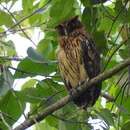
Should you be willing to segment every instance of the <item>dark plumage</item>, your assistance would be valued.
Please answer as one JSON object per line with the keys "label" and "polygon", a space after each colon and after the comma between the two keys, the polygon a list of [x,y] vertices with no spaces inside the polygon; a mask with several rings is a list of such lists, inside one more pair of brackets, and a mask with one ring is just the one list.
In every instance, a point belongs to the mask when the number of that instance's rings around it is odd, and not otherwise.
{"label": "dark plumage", "polygon": [[[95,46],[95,44],[92,40],[82,24],[78,19],[77,15],[76,17],[73,18],[58,25],[56,28],[59,34],[59,39],[60,47],[58,52],[58,56],[59,66],[60,72],[66,86],[67,90],[71,92],[72,88],[76,88],[78,85],[82,83],[86,80],[88,80],[96,76],[100,73],[100,58]],[[99,83],[92,86],[91,86],[78,97],[74,99],[74,103],[83,108],[94,105],[100,94],[101,88],[101,83]]]}

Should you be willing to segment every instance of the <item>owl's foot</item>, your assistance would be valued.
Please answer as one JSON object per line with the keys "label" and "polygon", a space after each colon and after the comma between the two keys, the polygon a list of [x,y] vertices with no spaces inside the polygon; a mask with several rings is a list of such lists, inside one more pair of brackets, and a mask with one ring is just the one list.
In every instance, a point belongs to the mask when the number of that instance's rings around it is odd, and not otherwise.
{"label": "owl's foot", "polygon": [[85,81],[80,81],[82,82],[79,82],[77,86],[75,88],[71,88],[69,91],[70,96],[74,99],[74,98],[79,96],[80,91],[79,86],[81,86],[84,82]]}
{"label": "owl's foot", "polygon": [[80,86],[84,84],[84,81],[80,81],[78,84],[78,86]]}
{"label": "owl's foot", "polygon": [[78,97],[79,93],[79,90],[76,88],[72,88],[69,92],[70,95],[72,99],[76,99],[74,98]]}

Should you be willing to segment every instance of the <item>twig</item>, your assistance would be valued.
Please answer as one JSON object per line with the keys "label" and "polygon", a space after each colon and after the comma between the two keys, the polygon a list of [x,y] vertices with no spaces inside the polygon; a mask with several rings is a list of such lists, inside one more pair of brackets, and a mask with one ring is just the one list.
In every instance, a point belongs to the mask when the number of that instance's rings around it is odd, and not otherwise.
{"label": "twig", "polygon": [[[33,41],[23,29],[22,31],[22,28],[20,24],[18,24],[18,26],[27,39],[31,41],[34,46],[36,46],[36,45]],[[1,3],[1,5],[10,15],[14,20],[16,23],[17,21],[17,20],[13,14],[14,13],[12,13],[7,9],[9,8],[4,7]]]}
{"label": "twig", "polygon": [[[124,24],[120,27],[122,28],[120,29],[118,34],[116,38],[113,43],[117,43],[116,42],[118,39],[125,25]],[[113,49],[114,49],[115,46],[114,45],[112,46],[111,47],[108,51],[105,57],[106,58],[111,51]]]}
{"label": "twig", "polygon": [[123,45],[127,43],[130,38],[129,36],[129,38],[125,40],[125,41],[115,48],[115,49],[112,53],[107,61],[107,62],[103,70],[104,71],[107,67],[107,66],[111,60],[113,56]]}
{"label": "twig", "polygon": [[15,24],[11,26],[8,30],[5,31],[0,33],[1,34],[6,34],[6,32],[11,30],[17,26],[21,24],[19,23],[23,23],[22,22],[36,14],[37,12],[41,10],[45,11],[48,7],[48,4],[52,1],[50,0],[45,4],[45,5],[40,8],[36,10],[30,14],[24,17]]}
{"label": "twig", "polygon": [[[121,93],[123,88],[125,88],[128,84],[128,80],[127,78],[121,87],[115,98],[115,102],[116,101]],[[114,103],[111,108],[111,112],[114,106]]]}
{"label": "twig", "polygon": [[77,88],[78,89],[78,93],[74,93],[74,95],[73,96],[75,97],[70,96],[71,95],[66,96],[60,100],[46,108],[41,112],[40,112],[36,115],[32,117],[31,117],[23,122],[23,123],[16,127],[14,130],[23,130],[35,124],[34,119],[38,122],[42,120],[47,117],[47,116],[51,114],[55,111],[63,107],[64,106],[74,98],[78,96],[81,92],[85,91],[89,86],[93,86],[92,85],[107,79],[111,77],[116,74],[116,73],[120,71],[126,67],[130,64],[130,58],[127,59],[123,61],[124,62],[117,65],[113,68],[106,72],[104,72],[100,74],[94,78],[89,81],[88,83],[87,79],[84,84]]}
{"label": "twig", "polygon": [[115,98],[114,97],[109,95],[105,93],[101,93],[101,96],[107,99],[108,101],[113,102],[115,101]]}
{"label": "twig", "polygon": [[3,56],[0,56],[0,59],[10,61],[21,61],[25,58],[15,57]]}
{"label": "twig", "polygon": [[[121,13],[125,8],[123,7],[122,7],[117,15],[113,21],[112,25],[111,26],[110,31],[108,33],[107,37],[109,37],[111,33],[113,27],[116,21],[120,15]],[[126,6],[129,1],[130,0],[126,0],[126,1],[124,6],[127,7]]]}

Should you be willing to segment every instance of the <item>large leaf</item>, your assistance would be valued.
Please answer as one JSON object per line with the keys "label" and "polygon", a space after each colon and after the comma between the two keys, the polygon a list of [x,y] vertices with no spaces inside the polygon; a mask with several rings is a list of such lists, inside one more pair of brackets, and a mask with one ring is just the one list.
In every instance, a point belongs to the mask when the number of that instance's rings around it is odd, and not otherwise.
{"label": "large leaf", "polygon": [[8,26],[6,27],[11,27],[9,26],[13,25],[13,21],[11,17],[12,16],[2,11],[0,11],[0,26],[3,25]]}
{"label": "large leaf", "polygon": [[[25,103],[24,103],[15,95],[18,93],[12,90],[10,91],[2,98],[1,97],[0,104],[0,111],[3,112],[3,117],[5,121],[10,125],[8,126],[12,126],[14,124],[24,111],[25,107]],[[2,122],[4,121],[1,121],[2,126],[0,126],[1,127],[5,130],[8,128],[4,129],[5,127],[4,123]]]}
{"label": "large leaf", "polygon": [[0,96],[2,96],[6,94],[10,89],[12,89],[14,79],[13,81],[13,77],[11,73],[7,68],[3,67],[3,71],[0,76]]}
{"label": "large leaf", "polygon": [[108,49],[107,45],[107,41],[105,37],[105,35],[103,31],[99,32],[95,32],[94,35],[94,39],[96,43],[97,48],[100,53],[100,54],[108,51],[107,49]]}
{"label": "large leaf", "polygon": [[53,5],[50,10],[50,15],[52,18],[52,20],[48,23],[54,26],[69,16],[71,16],[74,12],[74,5],[75,1],[73,0],[67,0],[63,2],[62,0],[55,0],[57,1],[53,2]]}
{"label": "large leaf", "polygon": [[44,60],[43,56],[31,47],[29,47],[27,51],[28,57],[33,61],[37,63],[44,63],[45,60]]}
{"label": "large leaf", "polygon": [[15,78],[22,78],[30,76],[30,77],[38,75],[47,76],[51,73],[56,71],[56,69],[57,65],[52,63],[36,63],[29,59],[30,58],[25,58],[24,60],[20,62],[17,68],[17,70],[14,75]]}
{"label": "large leaf", "polygon": [[97,25],[97,21],[96,23],[98,14],[97,13],[97,9],[95,8],[86,7],[83,11],[83,13],[82,20],[88,32],[92,32],[95,31]]}
{"label": "large leaf", "polygon": [[125,123],[124,124],[121,129],[122,130],[129,130],[130,126],[130,120],[129,120]]}
{"label": "large leaf", "polygon": [[[52,43],[54,42],[48,39],[47,40],[45,36],[45,39],[42,39],[39,43],[37,47],[37,51],[41,54],[43,55],[43,56],[46,60],[50,59],[52,59],[50,60],[55,59],[55,49],[57,49],[53,46],[56,46],[54,44],[56,43]],[[51,34],[50,35],[51,37]]]}
{"label": "large leaf", "polygon": [[51,99],[56,99],[57,97],[62,95],[63,97],[64,95],[64,93],[62,92],[60,95],[60,91],[63,91],[63,87],[63,86],[55,82],[51,79],[45,79],[41,81],[38,81],[34,79],[32,79],[28,81],[22,86],[22,90],[19,93],[20,98],[26,102],[36,103],[40,103],[45,101],[45,103],[48,98],[48,102],[46,103],[50,103],[50,101],[54,101]]}

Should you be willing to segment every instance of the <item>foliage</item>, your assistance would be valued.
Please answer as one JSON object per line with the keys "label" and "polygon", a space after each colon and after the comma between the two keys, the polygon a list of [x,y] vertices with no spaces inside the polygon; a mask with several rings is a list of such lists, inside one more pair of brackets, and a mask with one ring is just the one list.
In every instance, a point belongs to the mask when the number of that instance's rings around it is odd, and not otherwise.
{"label": "foliage", "polygon": [[[129,30],[130,24],[130,2],[127,0],[114,0],[108,4],[104,3],[107,0],[103,0],[104,4],[99,0],[64,0],[22,0],[22,8],[18,9],[12,10],[19,1],[13,0],[1,0],[0,5],[0,38],[1,36],[0,45],[0,89],[0,129],[5,130],[12,128],[19,118],[23,115],[27,118],[37,114],[38,112],[57,101],[66,95],[67,95],[58,70],[56,58],[56,53],[58,46],[58,40],[55,28],[59,23],[76,15],[78,15],[84,25],[95,41],[101,56],[102,62],[102,72],[108,70],[123,60],[130,56],[130,40],[129,38],[130,34]],[[104,130],[128,130],[130,125],[130,108],[129,110],[130,102],[130,92],[129,88],[130,72],[127,68],[119,73],[119,74],[112,77],[102,83],[102,91],[114,97],[115,97],[115,102],[109,102],[100,96],[95,106],[86,111],[79,110],[73,103],[70,103],[61,109],[50,115],[40,123],[36,123],[33,130],[91,130],[95,126],[100,126]],[[11,34],[17,34],[27,39],[32,42],[32,35],[35,29],[39,29],[39,32],[44,32],[44,36],[42,38],[34,48],[30,47],[27,51],[27,57],[22,58],[18,57],[13,40],[8,40],[8,36]],[[19,91],[14,89],[14,84],[17,79],[21,79],[24,78],[31,78],[22,85]],[[26,116],[24,112],[28,102],[30,105],[30,110]],[[12,60],[15,60],[18,64],[17,68],[13,67]],[[98,119],[98,123],[94,123],[96,119]],[[43,78],[36,78],[36,76],[40,76]],[[90,120],[94,120],[91,123]]]}

